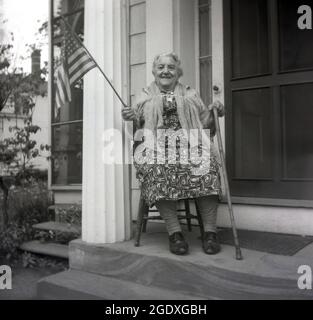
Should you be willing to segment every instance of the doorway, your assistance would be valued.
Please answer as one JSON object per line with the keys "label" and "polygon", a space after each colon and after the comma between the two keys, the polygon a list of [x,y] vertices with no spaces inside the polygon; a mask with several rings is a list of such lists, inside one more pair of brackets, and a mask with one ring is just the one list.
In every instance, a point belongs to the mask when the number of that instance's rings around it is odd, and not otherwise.
{"label": "doorway", "polygon": [[[313,200],[313,54],[313,30],[299,30],[297,23],[299,17],[298,10],[303,1],[263,0],[224,0],[225,93],[225,102],[228,109],[226,120],[226,156],[231,188],[233,196],[243,197],[307,200]],[[307,5],[313,5],[313,1],[307,1]]]}

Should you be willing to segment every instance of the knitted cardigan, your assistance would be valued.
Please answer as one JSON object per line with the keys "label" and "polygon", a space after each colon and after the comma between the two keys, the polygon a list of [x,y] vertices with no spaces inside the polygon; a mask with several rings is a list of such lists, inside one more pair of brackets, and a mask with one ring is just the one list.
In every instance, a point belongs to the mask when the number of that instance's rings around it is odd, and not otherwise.
{"label": "knitted cardigan", "polygon": [[[183,129],[189,130],[192,129],[214,129],[214,121],[212,115],[207,106],[205,106],[196,90],[193,89],[188,86],[183,86],[180,82],[175,86],[174,95],[177,105],[177,112],[179,120]],[[136,128],[139,129],[144,128],[154,132],[158,129],[163,127],[163,98],[159,88],[154,81],[148,88],[143,89],[137,100],[134,110],[136,115]]]}

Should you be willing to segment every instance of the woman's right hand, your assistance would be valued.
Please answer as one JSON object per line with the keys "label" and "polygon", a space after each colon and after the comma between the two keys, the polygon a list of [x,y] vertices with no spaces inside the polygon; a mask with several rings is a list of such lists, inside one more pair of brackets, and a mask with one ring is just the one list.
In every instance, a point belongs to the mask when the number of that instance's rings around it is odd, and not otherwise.
{"label": "woman's right hand", "polygon": [[122,110],[122,117],[124,121],[131,121],[136,119],[135,113],[133,109],[130,107],[124,107]]}

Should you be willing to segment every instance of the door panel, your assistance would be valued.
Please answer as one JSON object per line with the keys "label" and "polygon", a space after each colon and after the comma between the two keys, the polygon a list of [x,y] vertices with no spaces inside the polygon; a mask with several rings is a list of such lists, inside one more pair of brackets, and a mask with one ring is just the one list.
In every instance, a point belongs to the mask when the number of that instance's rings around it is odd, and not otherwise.
{"label": "door panel", "polygon": [[271,92],[270,88],[263,88],[261,89],[256,89],[236,91],[233,94],[233,104],[238,106],[233,113],[233,122],[234,126],[233,130],[234,140],[234,153],[235,157],[234,162],[234,179],[272,179],[272,172],[271,159],[273,154],[272,135],[272,128],[267,124],[271,124]]}
{"label": "door panel", "polygon": [[[283,199],[313,200],[313,54],[313,30],[299,31],[297,23],[299,17],[297,10],[303,1],[263,0],[224,0],[225,96],[225,103],[228,109],[226,120],[226,156],[232,195],[242,197],[276,198]],[[313,6],[313,0],[305,4]]]}
{"label": "door panel", "polygon": [[232,71],[233,78],[240,78],[260,74],[264,74],[270,72],[270,59],[268,47],[269,40],[268,19],[267,11],[268,12],[267,2],[262,0],[257,0],[253,1],[249,0],[243,0],[239,1],[231,1],[231,9],[233,13],[231,22],[232,38],[232,54],[233,58]]}
{"label": "door panel", "polygon": [[311,2],[311,6],[313,9],[312,2],[313,1],[294,1],[278,0],[278,13],[280,53],[279,51],[280,67],[280,71],[288,71],[302,69],[313,69],[313,33],[309,31],[303,31],[296,27],[299,16],[297,13],[299,6],[305,4],[309,5]]}
{"label": "door panel", "polygon": [[281,95],[283,119],[283,147],[284,155],[283,157],[284,167],[283,179],[302,180],[313,180],[313,146],[312,139],[313,131],[312,120],[313,83],[306,84],[301,84],[285,86],[281,86]]}

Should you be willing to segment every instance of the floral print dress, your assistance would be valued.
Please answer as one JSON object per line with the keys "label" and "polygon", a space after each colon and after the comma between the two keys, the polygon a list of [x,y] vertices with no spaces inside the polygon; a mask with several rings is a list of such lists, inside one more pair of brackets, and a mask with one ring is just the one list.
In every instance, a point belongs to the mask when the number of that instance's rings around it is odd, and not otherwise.
{"label": "floral print dress", "polygon": [[[158,200],[177,200],[200,197],[219,194],[221,186],[219,175],[219,164],[214,153],[210,153],[210,161],[201,161],[200,165],[192,162],[186,163],[180,163],[179,158],[179,142],[176,148],[176,163],[169,161],[168,142],[166,138],[165,147],[165,164],[158,164],[156,160],[154,164],[145,163],[141,164],[134,161],[136,171],[136,176],[141,185],[141,194],[143,198],[149,206],[153,206]],[[175,135],[175,131],[182,129],[177,112],[177,105],[173,93],[163,93],[163,113],[164,129],[170,129]]]}

